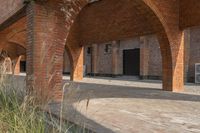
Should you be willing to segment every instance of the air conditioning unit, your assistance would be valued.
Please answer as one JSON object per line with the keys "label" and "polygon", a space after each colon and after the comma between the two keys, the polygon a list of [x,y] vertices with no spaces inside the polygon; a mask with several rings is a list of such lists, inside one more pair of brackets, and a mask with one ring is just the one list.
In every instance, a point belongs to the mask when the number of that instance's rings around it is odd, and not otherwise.
{"label": "air conditioning unit", "polygon": [[200,83],[200,63],[196,63],[195,66],[195,83]]}

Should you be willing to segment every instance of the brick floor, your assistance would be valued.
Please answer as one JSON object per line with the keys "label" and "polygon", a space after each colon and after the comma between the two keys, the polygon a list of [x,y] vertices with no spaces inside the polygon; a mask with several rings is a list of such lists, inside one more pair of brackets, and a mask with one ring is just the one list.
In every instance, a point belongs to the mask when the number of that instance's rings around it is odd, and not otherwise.
{"label": "brick floor", "polygon": [[[64,77],[64,82],[67,82],[65,89],[64,101],[62,105],[64,114],[63,117],[78,124],[83,125],[98,133],[200,133],[200,85],[190,84],[185,85],[186,91],[182,93],[175,93],[163,91],[161,89],[161,81],[149,81],[151,80],[142,81],[132,77],[108,78],[92,78],[86,77],[83,81],[69,84],[68,77]],[[52,104],[53,113],[59,115],[60,111],[60,104]]]}

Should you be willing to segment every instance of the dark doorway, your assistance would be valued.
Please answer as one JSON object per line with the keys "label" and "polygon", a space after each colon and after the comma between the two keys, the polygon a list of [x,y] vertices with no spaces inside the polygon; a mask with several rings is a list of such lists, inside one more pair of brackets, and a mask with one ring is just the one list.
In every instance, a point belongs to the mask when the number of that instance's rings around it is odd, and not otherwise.
{"label": "dark doorway", "polygon": [[125,50],[123,52],[123,73],[124,75],[133,76],[139,76],[140,74],[140,50],[138,47],[137,49],[133,49]]}
{"label": "dark doorway", "polygon": [[20,72],[26,72],[26,61],[20,61]]}

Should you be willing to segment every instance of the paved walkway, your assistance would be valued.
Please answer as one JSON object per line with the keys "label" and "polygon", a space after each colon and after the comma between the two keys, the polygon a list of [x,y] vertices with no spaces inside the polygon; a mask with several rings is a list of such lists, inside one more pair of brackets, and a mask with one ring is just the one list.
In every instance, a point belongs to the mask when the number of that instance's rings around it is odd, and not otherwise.
{"label": "paved walkway", "polygon": [[166,92],[161,90],[161,81],[149,81],[151,80],[141,81],[132,77],[124,77],[120,78],[85,78],[82,82],[72,83],[66,88],[66,94],[64,100],[63,107],[64,117],[74,122],[83,125],[99,133],[200,133],[200,86],[195,85],[191,84],[186,85],[186,91],[182,93],[176,93]]}
{"label": "paved walkway", "polygon": [[[65,89],[65,96],[62,105],[63,109],[62,112],[64,112],[63,117],[78,124],[83,125],[98,133],[200,133],[200,85],[188,84],[185,87],[186,91],[182,93],[174,93],[163,91],[161,89],[161,81],[149,81],[151,80],[142,81],[132,77],[110,78],[85,78],[83,81],[69,84],[68,77],[63,77],[65,78],[64,82],[67,82]],[[60,104],[52,104],[53,112],[58,115],[60,114]]]}

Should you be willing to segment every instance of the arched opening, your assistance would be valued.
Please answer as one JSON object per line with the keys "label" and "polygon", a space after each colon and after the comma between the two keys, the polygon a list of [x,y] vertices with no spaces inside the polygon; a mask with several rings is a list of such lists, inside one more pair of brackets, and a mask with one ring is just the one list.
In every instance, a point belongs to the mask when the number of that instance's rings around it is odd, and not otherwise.
{"label": "arched opening", "polygon": [[2,47],[1,51],[5,53],[4,56],[7,56],[3,59],[1,59],[6,61],[6,62],[10,61],[9,71],[11,72],[9,72],[10,74],[19,75],[20,73],[20,63],[23,55],[24,57],[26,53],[26,50],[24,46],[18,43],[14,42],[7,42],[7,44]]}
{"label": "arched opening", "polygon": [[20,64],[20,73],[22,74],[26,74],[26,55],[21,55]]}
{"label": "arched opening", "polygon": [[[56,90],[62,87],[63,56],[65,43],[69,52],[71,63],[71,80],[81,80],[83,77],[83,66],[84,46],[97,43],[98,44],[111,41],[116,41],[133,37],[138,37],[151,34],[156,34],[161,49],[163,74],[163,89],[170,91],[179,91],[183,90],[182,84],[183,66],[182,58],[183,52],[183,46],[181,42],[182,36],[182,31],[179,30],[177,12],[177,1],[173,1],[173,7],[168,0],[161,4],[168,6],[168,13],[175,12],[175,16],[170,16],[163,12],[163,10],[158,6],[159,2],[150,0],[138,1],[121,0],[117,2],[113,0],[106,0],[88,2],[87,0],[75,1],[67,1],[63,4],[59,4],[56,2],[63,2],[59,0],[57,1],[50,1],[45,4],[39,1],[30,3],[27,10],[28,20],[35,23],[34,27],[28,23],[28,34],[29,40],[26,48],[29,49],[29,55],[27,54],[29,61],[28,78],[30,82],[30,87],[33,82],[32,77],[38,77],[33,79],[39,83],[36,88],[44,88]],[[31,7],[36,6],[40,11],[33,14],[31,12],[37,9]],[[66,5],[66,10],[64,9],[63,5]],[[65,12],[64,17],[61,11]],[[108,5],[114,5],[111,7]],[[41,18],[36,16],[42,16]],[[34,20],[31,19],[32,16]],[[39,58],[34,58],[36,56]]]}
{"label": "arched opening", "polygon": [[[116,2],[112,0],[106,1],[103,0],[88,4],[82,9],[74,21],[69,33],[66,44],[72,52],[71,53],[72,61],[75,61],[76,63],[72,63],[72,69],[78,68],[75,73],[73,72],[71,73],[71,77],[78,72],[78,79],[81,79],[83,75],[83,64],[78,63],[79,60],[82,63],[84,62],[83,56],[84,54],[80,51],[85,46],[96,44],[100,46],[102,44],[106,44],[105,51],[109,42],[118,41],[116,42],[127,40],[131,38],[139,38],[141,43],[146,43],[144,36],[155,34],[157,42],[159,42],[159,47],[161,54],[162,58],[162,62],[160,68],[162,68],[163,89],[166,90],[172,90],[172,58],[171,49],[168,38],[165,28],[158,17],[150,7],[146,5],[145,1],[120,1]],[[91,70],[98,66],[93,62],[89,69]],[[76,54],[76,46],[80,50]],[[147,76],[144,71],[144,77]],[[140,61],[140,65],[144,65]],[[86,66],[86,70],[88,70],[87,65]],[[110,61],[105,64],[106,66]],[[112,57],[114,59],[118,57]],[[115,70],[109,70],[112,71],[117,71]],[[113,5],[112,7],[109,5]]]}
{"label": "arched opening", "polygon": [[[162,10],[158,10],[153,6],[158,1],[148,0],[141,1],[137,0],[132,1],[128,0],[120,0],[116,2],[115,0],[103,0],[88,4],[88,0],[74,1],[67,5],[69,9],[66,14],[66,19],[63,23],[63,16],[60,15],[60,8],[58,9],[52,5],[58,5],[57,2],[52,0],[51,9],[37,3],[28,10],[31,17],[28,17],[30,21],[36,23],[34,28],[31,24],[27,28],[32,32],[28,32],[30,41],[27,48],[30,50],[29,61],[29,76],[27,79],[31,82],[35,81],[36,85],[36,89],[43,89],[37,91],[41,94],[55,97],[59,99],[61,95],[60,91],[62,78],[62,74],[64,45],[65,45],[69,55],[72,70],[71,75],[71,80],[80,80],[83,76],[83,65],[84,47],[88,45],[94,45],[91,47],[95,48],[103,43],[111,42],[116,44],[119,41],[128,39],[132,37],[139,37],[142,44],[147,42],[146,36],[154,34],[157,38],[157,41],[160,45],[160,49],[162,57],[163,79],[163,89],[171,91],[180,91],[182,83],[182,59],[182,45],[179,45],[181,32],[175,24],[177,24],[173,13],[172,19],[167,19],[168,21],[162,16]],[[134,102],[141,98],[141,97],[146,99],[148,104],[151,99],[157,100],[164,99],[167,104],[161,104],[164,105],[168,105],[169,101],[173,103],[168,96],[173,93],[162,92],[151,89],[140,88],[137,84],[135,88],[132,86],[122,90],[123,86],[121,84],[117,84],[110,83],[108,86],[98,85],[103,82],[97,82],[92,85],[87,86],[90,90],[95,91],[95,95],[91,97],[97,99],[108,98],[105,100],[110,100],[109,103],[119,104],[118,102],[111,99],[123,97],[122,103],[125,103],[126,98],[135,98],[135,100],[129,99],[129,100]],[[163,1],[160,4],[166,5],[168,9],[175,6],[166,4],[170,1]],[[186,97],[180,98],[179,95],[174,94],[176,100],[191,99]],[[159,106],[156,103],[147,107],[152,108],[152,107]],[[170,108],[170,112],[174,112],[174,108]],[[122,109],[121,112],[129,113]],[[105,48],[108,52],[109,46]],[[33,14],[34,9],[38,10]],[[168,18],[170,13],[166,13]],[[139,117],[144,115],[139,113]],[[117,53],[115,48],[113,52]],[[178,102],[175,106],[180,105]],[[34,16],[34,20],[30,19]],[[91,69],[94,69],[94,64]],[[80,100],[85,100],[85,97]],[[175,34],[168,34],[173,32]],[[150,120],[151,123],[152,118]]]}

